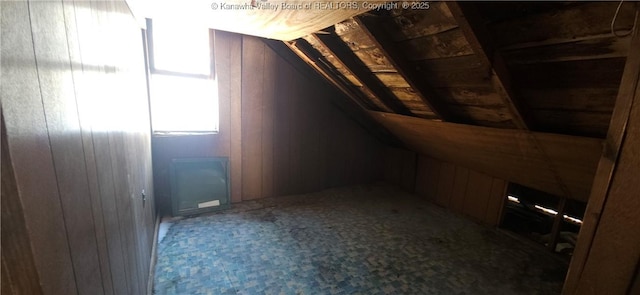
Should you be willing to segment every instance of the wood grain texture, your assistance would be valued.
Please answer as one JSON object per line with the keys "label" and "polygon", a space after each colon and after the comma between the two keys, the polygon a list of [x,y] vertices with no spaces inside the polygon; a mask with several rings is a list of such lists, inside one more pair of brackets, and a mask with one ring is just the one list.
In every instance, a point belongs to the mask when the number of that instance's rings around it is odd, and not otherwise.
{"label": "wood grain texture", "polygon": [[598,156],[601,150],[601,141],[597,139],[538,133],[533,133],[540,145],[534,146],[529,139],[530,132],[524,131],[481,127],[431,121],[391,114],[375,113],[373,115],[392,132],[393,132],[412,149],[439,159],[468,167],[495,177],[519,183],[558,195],[564,194],[547,163],[547,157],[554,161],[560,177],[569,188],[572,198],[586,201],[595,170]]}
{"label": "wood grain texture", "polygon": [[386,23],[385,25],[389,30],[399,32],[393,35],[394,41],[401,41],[436,34],[457,28],[457,24],[444,2],[431,2],[429,9],[424,10],[412,9],[397,9],[393,11],[393,18]]}
{"label": "wood grain texture", "polygon": [[33,254],[28,230],[27,230],[17,184],[15,178],[8,146],[7,142],[4,118],[2,118],[1,135],[0,139],[1,145],[1,172],[2,180],[1,187],[2,195],[1,199],[2,213],[1,217],[2,251],[1,261],[2,265],[2,275],[1,280],[3,294],[44,294],[39,282],[38,273],[34,261]]}
{"label": "wood grain texture", "polygon": [[374,20],[369,20],[366,18],[355,18],[360,30],[370,37],[377,47],[381,49],[385,57],[398,73],[407,86],[401,86],[409,88],[415,93],[415,98],[421,100],[428,111],[432,112],[441,119],[447,121],[456,121],[444,106],[440,97],[431,84],[423,80],[418,83],[419,74],[404,55],[392,44],[392,40],[384,35],[382,26]]}
{"label": "wood grain texture", "polygon": [[66,236],[62,207],[59,196],[40,91],[29,18],[28,2],[15,2],[2,3],[2,83],[1,87],[2,97],[2,109],[6,125],[8,146],[10,151],[26,224],[32,241],[34,262],[40,279],[40,283],[43,289],[56,294],[72,294],[77,292],[68,241]]}
{"label": "wood grain texture", "polygon": [[[32,247],[34,262],[42,291],[53,294],[143,294],[146,290],[151,250],[150,238],[155,218],[151,185],[151,161],[148,107],[140,29],[124,1],[102,2],[70,2],[15,2],[2,4],[2,98],[2,110],[6,120],[7,142],[15,169],[16,184],[21,192],[20,199],[24,209],[24,219]],[[147,192],[146,208],[139,196],[144,188]]]}
{"label": "wood grain texture", "polygon": [[[66,38],[69,48],[69,55],[74,84],[75,101],[77,105],[78,120],[82,139],[82,143],[85,160],[87,179],[94,223],[103,285],[105,294],[114,294],[114,291],[122,293],[125,288],[120,288],[116,289],[113,277],[118,278],[120,283],[123,279],[123,273],[111,274],[111,260],[109,256],[109,243],[103,213],[104,208],[102,204],[98,174],[94,149],[93,137],[91,127],[92,113],[90,105],[90,95],[87,87],[82,87],[84,75],[82,64],[83,57],[80,48],[81,38],[86,39],[85,32],[78,29],[86,24],[89,28],[92,24],[83,19],[82,11],[79,16],[76,12],[76,6],[71,2],[63,2],[64,16],[66,32]],[[84,47],[88,46],[85,42]],[[80,25],[77,23],[80,19]]]}
{"label": "wood grain texture", "polygon": [[[636,29],[632,35],[630,55],[627,59],[603,152],[598,165],[584,219],[574,254],[563,290],[563,294],[597,293],[607,288],[606,292],[623,293],[629,291],[633,274],[637,265],[639,254],[637,250],[638,236],[636,232],[628,235],[620,231],[637,225],[638,221],[637,216],[630,215],[629,209],[638,203],[633,190],[639,183],[632,178],[638,173],[630,171],[637,168],[638,157],[637,153],[638,104],[640,100],[640,51],[634,49],[640,48],[640,33]],[[615,247],[615,252],[609,247],[602,247],[610,241]],[[605,274],[601,276],[596,273]]]}
{"label": "wood grain texture", "polygon": [[455,213],[467,216],[475,221],[491,226],[497,226],[505,197],[506,182],[502,179],[493,177],[449,162],[445,162],[425,155],[418,155],[415,193],[425,196],[433,202]]}
{"label": "wood grain texture", "polygon": [[[618,3],[608,2],[591,2],[578,5],[569,5],[563,8],[559,7],[542,13],[533,13],[527,16],[493,23],[489,27],[498,48],[499,47],[528,42],[551,40],[569,40],[586,36],[597,35],[610,32],[610,24]],[[617,19],[616,28],[623,30],[629,30],[633,24],[634,12],[633,3],[624,3]]]}
{"label": "wood grain texture", "polygon": [[[57,183],[64,215],[67,234],[78,289],[78,293],[95,294],[104,292],[98,258],[98,251],[90,201],[88,184],[86,167],[73,85],[74,84],[66,39],[66,33],[62,3],[39,2],[30,4],[31,23],[34,41],[36,63],[38,64],[38,76],[51,148]],[[57,66],[44,66],[49,63],[57,63]]]}

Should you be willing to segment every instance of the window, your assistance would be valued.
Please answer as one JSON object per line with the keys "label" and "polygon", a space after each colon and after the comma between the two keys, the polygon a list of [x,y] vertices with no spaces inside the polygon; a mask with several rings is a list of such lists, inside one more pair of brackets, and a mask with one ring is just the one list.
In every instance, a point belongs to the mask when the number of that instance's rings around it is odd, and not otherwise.
{"label": "window", "polygon": [[154,19],[147,22],[148,29],[147,34],[149,49],[151,80],[150,86],[151,100],[151,117],[153,133],[157,135],[205,134],[218,133],[218,94],[213,55],[213,33],[207,28],[188,27],[176,22],[166,22]]}

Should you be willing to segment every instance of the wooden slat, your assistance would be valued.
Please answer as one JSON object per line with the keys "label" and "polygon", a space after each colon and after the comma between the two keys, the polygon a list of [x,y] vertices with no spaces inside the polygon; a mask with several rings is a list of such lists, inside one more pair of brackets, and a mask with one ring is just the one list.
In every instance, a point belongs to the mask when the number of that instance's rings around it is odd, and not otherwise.
{"label": "wooden slat", "polygon": [[[612,113],[615,104],[615,100],[618,92],[618,88],[593,87],[589,88],[519,88],[520,97],[533,109],[576,111]],[[606,125],[608,128],[608,121]]]}
{"label": "wooden slat", "polygon": [[620,38],[608,34],[597,38],[592,37],[586,39],[563,43],[556,45],[547,45],[540,47],[530,47],[514,49],[502,51],[502,55],[508,64],[527,64],[549,62],[584,60],[623,57],[627,56],[629,41],[629,37]]}
{"label": "wooden slat", "polygon": [[410,61],[414,61],[428,59],[434,59],[451,58],[472,55],[473,51],[460,28],[455,28],[438,34],[425,36],[405,41],[400,42],[395,45],[403,48],[403,53]]}
{"label": "wooden slat", "polygon": [[472,5],[472,3],[446,2],[448,6],[475,54],[481,61],[484,67],[492,70],[491,79],[492,83],[496,91],[503,99],[504,104],[510,109],[513,120],[518,128],[525,129],[529,129],[530,124],[527,119],[526,114],[520,104],[515,98],[511,83],[511,79],[503,59],[500,55],[496,54],[492,46],[489,42],[489,35],[479,14]]}
{"label": "wooden slat", "polygon": [[[34,260],[42,288],[53,293],[72,294],[77,292],[69,247],[64,227],[63,211],[57,186],[39,85],[30,21],[28,3],[15,1],[2,4],[2,43],[2,82],[1,86],[2,108],[6,124],[8,146],[10,150],[17,184],[24,212],[26,226],[30,231]],[[49,268],[56,264],[56,269]]]}
{"label": "wooden slat", "polygon": [[436,34],[457,28],[457,24],[444,2],[429,2],[429,9],[398,9],[394,11],[396,13],[386,26],[392,28],[397,29],[398,33],[393,35],[394,41],[400,41]]}
{"label": "wooden slat", "polygon": [[469,175],[466,192],[464,208],[463,210],[464,214],[479,222],[484,222],[485,220],[487,205],[489,203],[489,199],[491,195],[492,183],[492,178],[485,174],[470,170]]}
{"label": "wooden slat", "polygon": [[[610,2],[589,2],[576,5],[569,5],[564,8],[559,6],[542,13],[533,13],[529,15],[490,24],[490,29],[497,46],[501,47],[530,42],[540,42],[544,41],[558,43],[578,39],[583,37],[610,33],[610,25],[618,3]],[[616,28],[623,31],[630,29],[633,25],[634,13],[633,2],[624,2],[616,22]]]}
{"label": "wooden slat", "polygon": [[[605,292],[626,293],[633,265],[637,263],[637,247],[631,248],[627,245],[638,245],[637,232],[627,238],[622,237],[627,234],[620,231],[633,227],[634,221],[637,225],[637,215],[629,215],[629,209],[634,207],[633,198],[628,197],[636,195],[632,188],[639,183],[631,177],[636,174],[638,156],[626,149],[627,143],[632,148],[638,144],[637,133],[638,110],[637,103],[640,99],[640,49],[640,31],[636,29],[632,35],[630,54],[627,59],[604,148],[593,183],[583,223],[563,290],[563,294],[578,294],[586,292],[596,293],[600,290]],[[616,255],[602,246],[606,239],[621,247],[615,247]],[[635,200],[635,208],[639,206]],[[635,256],[636,260],[628,259]],[[606,291],[601,289],[607,287]]]}
{"label": "wooden slat", "polygon": [[604,59],[577,61],[570,61],[536,64],[531,64],[515,65],[510,68],[513,79],[513,86],[527,88],[617,88],[620,83],[625,62],[625,58],[609,58]]}
{"label": "wooden slat", "polygon": [[465,199],[466,195],[466,191],[468,187],[469,169],[458,165],[455,165],[455,174],[452,194],[451,197],[451,202],[450,209],[454,212],[462,214],[464,209]]}
{"label": "wooden slat", "polygon": [[243,184],[243,200],[253,199],[261,197],[262,193],[262,150],[261,133],[263,132],[262,123],[262,84],[264,80],[264,44],[256,38],[252,37],[243,37],[242,58],[243,63],[242,74],[242,145],[243,153],[242,152],[243,163],[242,170],[243,174],[242,178]]}
{"label": "wooden slat", "polygon": [[329,72],[324,69],[304,52],[299,49],[298,45],[294,42],[285,42],[286,45],[318,73],[321,75],[334,86],[337,88],[344,94],[348,97],[357,105],[361,108],[367,109],[361,98],[345,85],[344,86],[344,82],[337,79],[332,76]]}
{"label": "wooden slat", "polygon": [[455,119],[445,107],[438,94],[426,80],[418,81],[417,79],[420,75],[415,71],[415,67],[398,51],[386,33],[382,31],[381,25],[373,19],[365,18],[355,18],[358,27],[375,42],[376,46],[381,49],[385,57],[393,66],[405,81],[409,84],[411,88],[415,90],[418,96],[437,116],[446,121],[455,121]]}
{"label": "wooden slat", "polygon": [[[83,5],[70,2],[63,2],[67,41],[69,45],[69,55],[75,89],[75,99],[81,133],[83,150],[85,161],[88,185],[97,242],[102,279],[105,294],[114,294],[114,292],[123,292],[124,288],[119,284],[115,290],[113,277],[120,279],[119,283],[123,281],[121,273],[112,274],[111,267],[111,258],[109,254],[109,237],[103,213],[103,208],[100,191],[100,184],[98,176],[91,123],[93,115],[90,105],[91,96],[84,79],[83,75],[90,75],[90,73],[83,73],[83,59],[81,45],[87,51],[86,31],[91,28],[91,21],[86,19],[87,9],[76,15],[77,7]],[[83,30],[77,29],[81,26],[86,26]]]}
{"label": "wooden slat", "polygon": [[504,201],[506,198],[506,187],[507,183],[503,180],[498,178],[493,178],[492,184],[491,193],[487,207],[486,214],[484,220],[485,223],[491,226],[498,226],[500,222],[501,211],[503,210],[504,205]]}
{"label": "wooden slat", "polygon": [[293,69],[287,64],[278,62],[276,72],[277,78],[276,91],[279,95],[275,102],[274,142],[274,193],[277,195],[286,195],[291,193],[290,188],[290,183],[289,154],[290,146],[289,129],[291,126],[290,114],[291,114],[290,104],[291,94],[289,84],[294,78]]}
{"label": "wooden slat", "polygon": [[448,208],[451,206],[451,200],[455,178],[455,165],[445,162],[441,164],[438,184],[437,193],[436,203]]}
{"label": "wooden slat", "polygon": [[567,194],[561,187],[548,164],[548,157],[556,163],[557,173],[568,187],[573,199],[587,200],[588,190],[594,175],[598,156],[601,150],[601,141],[596,139],[541,133],[533,133],[539,143],[531,143],[529,131],[501,129],[437,122],[397,115],[371,112],[377,119],[415,151],[432,156],[439,159],[468,167],[495,177],[519,183],[557,195]]}
{"label": "wooden slat", "polygon": [[411,111],[404,106],[388,89],[383,86],[382,82],[369,71],[368,71],[366,67],[344,43],[336,35],[328,35],[312,34],[311,38],[315,39],[317,44],[321,46],[331,53],[335,57],[361,81],[369,89],[388,107],[395,112],[407,115],[411,115]]}
{"label": "wooden slat", "polygon": [[273,156],[274,142],[273,134],[274,122],[274,107],[275,101],[278,97],[275,91],[275,86],[277,77],[274,73],[273,69],[275,69],[278,62],[281,62],[276,55],[276,53],[267,46],[263,46],[264,52],[262,66],[264,68],[263,73],[261,94],[262,106],[261,110],[262,114],[262,132],[261,137],[262,169],[261,173],[262,177],[262,188],[261,197],[269,197],[273,196],[273,178],[274,160]]}
{"label": "wooden slat", "polygon": [[[240,36],[218,31],[216,34],[216,44],[222,44],[227,43],[228,49],[228,65],[225,66],[228,68],[229,86],[229,94],[230,108],[229,112],[230,124],[230,148],[229,159],[230,163],[231,199],[232,202],[240,202],[242,199],[242,164],[243,160],[242,155],[242,104],[241,100],[242,90],[242,54],[242,40]],[[222,53],[218,49],[217,52]]]}
{"label": "wooden slat", "polygon": [[586,112],[559,110],[531,109],[531,118],[535,120],[539,131],[582,136],[601,138],[606,137],[607,128],[612,114],[608,112]]}
{"label": "wooden slat", "polygon": [[43,294],[35,264],[28,230],[27,230],[17,184],[15,178],[10,155],[3,116],[1,122],[1,135],[0,139],[1,147],[1,172],[2,180],[1,187],[2,195],[1,199],[2,213],[1,217],[2,251],[2,276],[1,281],[3,293],[10,294]]}

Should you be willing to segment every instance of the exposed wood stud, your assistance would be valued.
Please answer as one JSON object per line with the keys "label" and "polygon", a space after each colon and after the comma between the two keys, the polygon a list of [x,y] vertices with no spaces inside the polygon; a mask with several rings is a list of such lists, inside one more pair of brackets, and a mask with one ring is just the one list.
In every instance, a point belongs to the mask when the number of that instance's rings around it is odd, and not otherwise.
{"label": "exposed wood stud", "polygon": [[557,213],[554,218],[554,221],[552,227],[551,234],[551,238],[548,245],[548,249],[554,253],[558,242],[559,235],[561,230],[563,220],[563,216],[565,211],[567,201],[567,197],[561,197],[559,201],[557,209]]}
{"label": "exposed wood stud", "polygon": [[[519,129],[529,130],[532,125],[523,107],[517,99],[516,101],[511,81],[511,77],[504,60],[491,43],[489,33],[482,17],[477,10],[474,3],[463,3],[450,1],[447,5],[474,52],[481,62],[482,67],[490,71],[491,84],[502,99],[512,115],[512,120]],[[571,191],[567,186],[566,181],[561,178],[556,165],[547,154],[533,133],[528,133],[528,138],[536,148],[540,150],[541,154],[545,159],[558,184],[562,190],[562,195],[572,198]]]}
{"label": "exposed wood stud", "polygon": [[322,35],[312,34],[311,37],[315,39],[319,44],[325,48],[360,80],[364,86],[368,88],[388,107],[395,112],[404,115],[413,115],[409,109],[391,93],[389,89],[383,86],[384,84],[371,72],[367,68],[360,60],[339,37],[333,32],[329,35]]}
{"label": "exposed wood stud", "polygon": [[[640,31],[637,27],[632,35],[629,53],[625,66],[616,101],[603,150],[593,182],[590,193],[590,198],[584,216],[583,224],[568,272],[562,294],[578,294],[581,283],[590,278],[583,278],[589,257],[595,254],[591,252],[595,244],[596,236],[601,225],[601,218],[605,210],[605,205],[608,201],[614,174],[620,165],[619,160],[623,144],[627,137],[627,130],[633,106],[640,101]],[[632,196],[634,192],[629,191],[628,195]]]}
{"label": "exposed wood stud", "polygon": [[416,92],[420,99],[442,120],[455,122],[457,121],[451,113],[439,99],[439,95],[427,81],[417,81],[418,74],[415,66],[412,66],[406,58],[397,48],[393,43],[389,35],[384,32],[382,27],[376,20],[366,17],[355,17],[354,19],[365,33],[376,45],[382,52],[396,70],[408,83]]}

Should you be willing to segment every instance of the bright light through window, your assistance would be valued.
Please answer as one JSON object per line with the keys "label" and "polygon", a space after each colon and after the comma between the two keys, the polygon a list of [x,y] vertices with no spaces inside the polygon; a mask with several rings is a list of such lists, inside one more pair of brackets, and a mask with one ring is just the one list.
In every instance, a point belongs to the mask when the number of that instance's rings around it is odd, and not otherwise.
{"label": "bright light through window", "polygon": [[189,132],[214,132],[218,130],[218,114],[217,85],[216,81],[175,76],[157,74],[152,76],[152,91],[151,93],[153,98],[152,109],[153,128],[156,133]]}
{"label": "bright light through window", "polygon": [[153,40],[154,52],[153,54],[155,70],[208,75],[210,74],[210,52],[209,31],[207,28],[199,27],[198,28],[182,26],[177,22],[165,22],[153,20]]}
{"label": "bright light through window", "polygon": [[211,60],[212,52],[209,30],[205,28],[190,28],[181,26],[175,22],[164,23],[154,20],[150,25],[152,33],[149,43],[151,67],[151,103],[152,127],[155,134],[169,135],[173,134],[212,133],[217,132],[219,119],[217,82]]}

